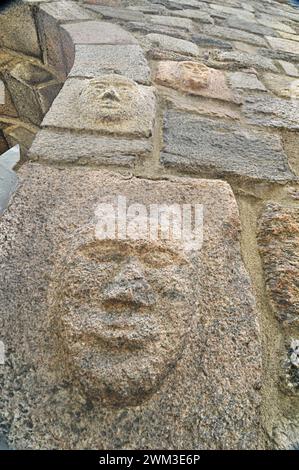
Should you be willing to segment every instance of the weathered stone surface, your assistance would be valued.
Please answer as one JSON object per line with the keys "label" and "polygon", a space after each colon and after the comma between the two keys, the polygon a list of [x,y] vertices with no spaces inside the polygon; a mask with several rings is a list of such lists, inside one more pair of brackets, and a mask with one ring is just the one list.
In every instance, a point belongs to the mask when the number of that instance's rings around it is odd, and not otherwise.
{"label": "weathered stone surface", "polygon": [[273,308],[280,320],[290,322],[294,322],[298,323],[299,305],[299,212],[298,207],[289,207],[274,203],[268,203],[264,209],[259,220],[258,242],[263,262],[267,289]]}
{"label": "weathered stone surface", "polygon": [[49,14],[39,8],[37,15],[37,23],[41,45],[44,62],[48,65],[53,66],[59,74],[62,80],[64,80],[72,67],[75,53],[73,42],[67,33],[61,27],[58,21]]}
{"label": "weathered stone surface", "polygon": [[289,33],[295,33],[294,29],[290,27],[290,26],[286,24],[276,20],[272,17],[268,16],[269,17],[263,16],[262,16],[257,19],[257,20],[260,24],[271,28],[279,31],[283,31]]}
{"label": "weathered stone surface", "polygon": [[175,37],[185,40],[187,37],[187,32],[182,29],[177,29],[162,25],[148,22],[128,22],[126,25],[126,29],[133,32],[138,32],[145,35],[155,33],[155,34],[164,35]]}
{"label": "weathered stone surface", "polygon": [[165,115],[164,124],[164,143],[161,155],[161,161],[166,166],[193,173],[217,176],[231,175],[262,180],[270,180],[277,181],[296,179],[289,167],[279,138],[275,136],[262,134],[246,130],[234,125],[199,117],[195,115],[170,111]]}
{"label": "weathered stone surface", "polygon": [[167,16],[151,15],[147,15],[146,18],[151,22],[155,24],[159,24],[173,28],[184,29],[188,31],[192,31],[194,28],[192,20],[191,20],[187,18],[177,18],[173,16]]}
{"label": "weathered stone surface", "polygon": [[38,7],[40,12],[44,12],[53,18],[58,22],[65,22],[79,20],[81,21],[91,19],[93,15],[87,10],[83,8],[75,2],[68,0],[61,0],[53,2],[42,4]]}
{"label": "weathered stone surface", "polygon": [[74,44],[137,44],[137,40],[128,32],[119,26],[115,24],[98,21],[89,21],[81,23],[72,23],[63,25],[63,29],[69,34]]}
{"label": "weathered stone surface", "polygon": [[254,67],[258,69],[275,72],[278,71],[274,63],[271,59],[257,55],[247,53],[243,52],[231,51],[219,51],[216,55],[217,60],[225,62],[231,62],[237,65],[242,68]]}
{"label": "weathered stone surface", "polygon": [[241,41],[258,46],[262,47],[266,44],[265,40],[259,36],[254,34],[248,33],[247,32],[231,28],[222,27],[213,25],[212,31],[210,26],[205,25],[201,27],[201,31],[207,34],[211,34],[214,36],[236,41]]}
{"label": "weathered stone surface", "polygon": [[163,61],[159,63],[155,79],[158,84],[176,89],[191,94],[205,96],[211,98],[216,98],[229,101],[234,101],[234,98],[226,83],[226,79],[225,74],[221,71],[210,68],[198,62],[186,61],[177,62],[173,61]]}
{"label": "weathered stone surface", "polygon": [[19,52],[37,57],[40,57],[41,52],[32,11],[30,6],[26,5],[21,2],[5,10],[0,12],[0,45]]}
{"label": "weathered stone surface", "polygon": [[146,37],[151,43],[153,47],[158,47],[165,50],[184,54],[190,56],[198,56],[198,47],[194,44],[189,41],[184,40],[164,35],[157,34],[153,34],[148,34]]}
{"label": "weathered stone surface", "polygon": [[49,110],[51,105],[58,94],[62,87],[62,83],[60,83],[55,80],[51,80],[51,81],[44,83],[42,83],[35,88],[35,92],[41,106],[41,109],[44,116],[48,111]]}
{"label": "weathered stone surface", "polygon": [[0,159],[0,217],[7,208],[12,195],[16,188],[18,183],[18,179],[15,173],[1,165],[1,156]]}
{"label": "weathered stone surface", "polygon": [[212,24],[214,24],[214,21],[212,17],[207,13],[203,11],[192,9],[185,9],[185,8],[182,10],[177,10],[170,12],[169,13],[169,14],[177,16],[177,17],[188,18],[192,20],[197,21],[201,23]]}
{"label": "weathered stone surface", "polygon": [[99,13],[106,19],[115,19],[123,21],[141,21],[145,19],[145,15],[143,15],[143,13],[137,11],[133,11],[129,9],[115,8],[107,6],[93,5],[88,6],[88,8],[93,11],[97,13]]}
{"label": "weathered stone surface", "polygon": [[[295,96],[293,88],[297,81],[293,78],[282,75],[268,73],[263,76],[263,80],[269,90],[270,90],[275,94],[281,97],[288,98],[296,97]],[[299,98],[299,92],[298,94],[298,100]],[[299,86],[299,80],[298,83]]]}
{"label": "weathered stone surface", "polygon": [[30,149],[29,158],[33,160],[39,160],[51,163],[59,162],[64,163],[75,163],[79,165],[115,165],[127,167],[132,167],[137,160],[148,157],[152,150],[151,143],[147,140],[140,139],[136,140],[129,140],[103,137],[85,133],[76,134],[64,131],[42,129],[37,135]]}
{"label": "weathered stone surface", "polygon": [[128,78],[118,75],[105,75],[91,80],[86,79],[82,80],[74,78],[68,79],[43,121],[42,126],[92,131],[103,133],[121,135],[132,135],[148,137],[152,134],[153,125],[155,116],[155,98],[152,88],[137,84]]}
{"label": "weathered stone surface", "polygon": [[[236,16],[244,19],[249,21],[255,19],[254,13],[244,10],[240,8],[234,8],[226,6],[215,4],[211,4],[210,7],[215,10],[219,12],[227,14],[229,16]],[[212,12],[211,10],[211,14],[213,14]]]}
{"label": "weathered stone surface", "polygon": [[16,145],[20,145],[20,151],[22,159],[26,159],[29,150],[35,137],[37,130],[36,128],[27,127],[21,123],[19,124],[15,124],[5,128],[4,133],[6,139],[10,147],[14,147]]}
{"label": "weathered stone surface", "polygon": [[107,74],[108,73],[115,73],[124,75],[139,83],[149,84],[150,80],[150,70],[141,48],[137,45],[77,45],[74,65],[69,75],[71,77],[79,76],[89,78]]}
{"label": "weathered stone surface", "polygon": [[295,41],[273,37],[267,36],[269,37],[266,37],[271,47],[278,50],[289,53],[298,54],[299,56],[299,46],[297,42]]}
{"label": "weathered stone surface", "polygon": [[[299,41],[299,38],[297,34],[292,34],[283,32],[279,32],[279,34],[282,38],[287,39],[294,41]],[[298,46],[299,48],[299,45]]]}
{"label": "weathered stone surface", "polygon": [[228,75],[231,86],[236,89],[253,90],[267,91],[266,90],[266,89],[262,82],[257,78],[255,74],[251,73],[237,72],[233,72],[235,73],[229,73]]}
{"label": "weathered stone surface", "polygon": [[3,134],[3,132],[0,128],[0,155],[2,155],[7,149],[8,151],[8,146]]}
{"label": "weathered stone surface", "polygon": [[3,81],[0,80],[0,114],[3,115],[13,117],[17,117],[18,114],[16,109],[12,100],[9,92]]}
{"label": "weathered stone surface", "polygon": [[204,47],[224,49],[232,49],[232,46],[230,42],[214,38],[211,37],[203,34],[197,34],[192,36],[192,41],[200,47]]}
{"label": "weathered stone surface", "polygon": [[[19,173],[21,184],[10,210],[0,219],[1,272],[0,310],[8,353],[1,396],[7,423],[18,412],[18,425],[11,425],[8,437],[12,448],[47,448],[146,449],[258,448],[260,444],[260,407],[261,351],[255,304],[249,280],[240,256],[238,208],[231,190],[225,182],[198,180],[150,181],[145,179],[123,178],[105,172],[76,169],[60,170],[36,165],[25,165]],[[122,240],[100,240],[95,237],[96,210],[102,202],[115,204],[117,195],[126,196],[128,205],[135,203],[144,204],[147,211],[150,204],[202,204],[204,208],[204,238],[200,252],[188,252],[180,241]],[[16,379],[19,387],[12,386]]]}
{"label": "weathered stone surface", "polygon": [[248,21],[244,20],[239,17],[236,17],[232,16],[227,19],[227,25],[232,28],[236,28],[237,29],[264,36],[273,36],[277,35],[274,30],[266,26],[261,25],[257,23],[255,22],[257,21]]}
{"label": "weathered stone surface", "polygon": [[286,128],[294,130],[299,129],[299,100],[294,100],[290,101],[279,98],[274,98],[270,96],[262,96],[258,95],[249,97],[246,99],[242,107],[243,111],[248,122],[255,125],[262,126],[267,126],[277,128]]}
{"label": "weathered stone surface", "polygon": [[286,74],[293,77],[299,77],[299,71],[295,65],[291,63],[286,61],[280,60],[279,62],[283,69]]}
{"label": "weathered stone surface", "polygon": [[256,51],[264,57],[270,58],[271,59],[275,59],[282,60],[294,63],[299,63],[299,54],[295,54],[288,52],[274,49],[266,48],[260,48]]}

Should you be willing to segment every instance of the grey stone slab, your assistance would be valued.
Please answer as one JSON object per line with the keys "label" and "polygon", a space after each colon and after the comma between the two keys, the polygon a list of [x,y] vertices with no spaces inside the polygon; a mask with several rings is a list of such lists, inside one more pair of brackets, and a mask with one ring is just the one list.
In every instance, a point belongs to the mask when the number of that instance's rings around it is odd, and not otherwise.
{"label": "grey stone slab", "polygon": [[1,159],[0,162],[0,217],[7,208],[12,196],[16,189],[18,183],[18,179],[15,173],[1,165]]}
{"label": "grey stone slab", "polygon": [[198,55],[198,46],[188,41],[164,35],[156,34],[150,34],[146,36],[146,37],[153,47],[157,47],[165,50],[184,54],[187,55],[194,56]]}
{"label": "grey stone slab", "polygon": [[187,32],[183,29],[179,29],[171,28],[167,26],[156,24],[148,22],[144,23],[140,22],[128,22],[126,25],[126,29],[133,32],[138,32],[144,34],[150,34],[155,33],[161,35],[165,35],[175,37],[179,39],[185,39],[188,37]]}
{"label": "grey stone slab", "polygon": [[279,62],[285,73],[290,76],[295,77],[299,77],[299,70],[295,65],[291,63],[286,61],[280,60]]}
{"label": "grey stone slab", "polygon": [[197,22],[202,23],[210,24],[214,24],[214,19],[207,13],[203,11],[192,9],[185,9],[181,10],[177,10],[169,12],[169,14],[179,17],[186,18],[188,18]]}
{"label": "grey stone slab", "polygon": [[138,159],[143,159],[149,156],[152,151],[152,146],[150,142],[144,139],[132,140],[118,139],[110,137],[109,138],[86,133],[75,134],[74,132],[44,129],[39,131],[30,149],[29,158],[33,160],[45,161],[51,163],[74,163],[78,165],[116,165],[126,167],[132,167]]}
{"label": "grey stone slab", "polygon": [[271,47],[274,49],[280,50],[280,51],[299,55],[299,44],[295,41],[294,41],[287,39],[273,37],[267,36],[266,38],[268,41]]}
{"label": "grey stone slab", "polygon": [[224,38],[228,40],[240,41],[255,45],[261,47],[266,45],[265,40],[261,37],[255,34],[248,33],[245,31],[238,30],[233,28],[228,28],[214,25],[212,29],[208,25],[204,25],[201,27],[201,31],[206,34],[209,34],[213,36]]}
{"label": "grey stone slab", "polygon": [[150,80],[150,69],[140,46],[136,45],[77,45],[74,65],[69,75],[71,77],[81,76],[89,78],[98,76],[109,73],[115,73],[124,75],[140,83],[149,84]]}
{"label": "grey stone slab", "polygon": [[83,8],[74,1],[66,0],[62,0],[56,1],[50,3],[44,3],[39,6],[39,10],[46,13],[53,18],[58,22],[65,22],[79,20],[81,21],[91,19],[94,15],[85,8]]}
{"label": "grey stone slab", "polygon": [[233,51],[219,51],[216,55],[216,59],[220,61],[227,62],[231,62],[241,67],[247,68],[252,67],[263,70],[277,72],[277,68],[272,60],[266,57],[258,55],[250,54],[245,52]]}
{"label": "grey stone slab", "polygon": [[146,19],[155,24],[158,24],[172,28],[184,29],[188,31],[193,31],[194,27],[192,20],[188,18],[180,18],[173,16],[148,15],[146,15]]}
{"label": "grey stone slab", "polygon": [[147,137],[151,136],[155,117],[155,97],[152,88],[137,84],[126,77],[114,74],[101,76],[94,79],[83,79],[69,78],[54,102],[50,110],[43,120],[42,125],[48,127],[93,131],[104,134],[131,135]]}
{"label": "grey stone slab", "polygon": [[294,63],[299,63],[299,54],[295,54],[284,51],[271,49],[269,48],[258,48],[256,52],[260,55],[267,58],[278,60],[282,60]]}
{"label": "grey stone slab", "polygon": [[[18,409],[18,426],[11,426],[9,435],[13,448],[124,449],[253,449],[261,446],[261,344],[257,310],[249,277],[243,264],[240,249],[240,225],[237,203],[227,182],[175,178],[170,181],[154,181],[81,168],[56,169],[45,165],[31,164],[22,166],[19,176],[21,183],[8,212],[0,220],[1,258],[0,312],[8,353],[1,396],[6,422],[11,422]],[[114,210],[119,194],[126,198],[127,208],[140,203],[148,213],[151,204],[173,205],[202,204],[204,215],[203,245],[201,250],[189,253],[181,241],[169,240],[99,240],[95,233],[100,203],[111,203]],[[72,313],[78,313],[77,327]],[[141,301],[144,305],[136,310]]]}
{"label": "grey stone slab", "polygon": [[41,52],[32,9],[31,9],[30,5],[26,5],[21,2],[11,6],[11,7],[0,12],[0,45],[12,50],[36,57],[41,57]]}
{"label": "grey stone slab", "polygon": [[295,178],[288,165],[287,159],[283,151],[280,139],[275,136],[253,132],[236,125],[228,124],[222,121],[216,121],[189,114],[170,111],[165,115],[164,124],[164,143],[161,154],[161,161],[165,166],[174,168],[180,171],[184,171],[212,176],[223,176],[230,175],[260,180],[277,181],[291,180]]}
{"label": "grey stone slab", "polygon": [[236,89],[250,90],[254,90],[267,91],[265,87],[261,81],[257,78],[255,74],[251,73],[238,72],[234,72],[232,73],[228,73],[229,81],[232,87]]}
{"label": "grey stone slab", "polygon": [[229,27],[234,28],[256,34],[264,36],[276,36],[277,34],[273,29],[266,26],[264,26],[260,24],[255,21],[247,21],[240,18],[238,17],[232,16],[228,18],[226,22]]}
{"label": "grey stone slab", "polygon": [[76,23],[72,23],[63,25],[64,30],[69,34],[74,44],[137,44],[137,40],[128,32],[116,24],[99,21],[86,21],[88,22]]}
{"label": "grey stone slab", "polygon": [[122,21],[141,21],[145,19],[145,15],[142,12],[130,10],[132,9],[117,8],[101,5],[86,5],[86,9],[87,8],[97,13],[99,13],[106,19],[114,19]]}
{"label": "grey stone slab", "polygon": [[246,99],[242,107],[242,109],[246,118],[249,123],[254,125],[295,130],[299,129],[299,100],[286,100],[269,96],[251,96]]}
{"label": "grey stone slab", "polygon": [[231,43],[227,41],[226,41],[206,35],[202,34],[196,34],[192,36],[192,41],[200,47],[206,47],[220,49],[224,49],[231,50],[233,47]]}

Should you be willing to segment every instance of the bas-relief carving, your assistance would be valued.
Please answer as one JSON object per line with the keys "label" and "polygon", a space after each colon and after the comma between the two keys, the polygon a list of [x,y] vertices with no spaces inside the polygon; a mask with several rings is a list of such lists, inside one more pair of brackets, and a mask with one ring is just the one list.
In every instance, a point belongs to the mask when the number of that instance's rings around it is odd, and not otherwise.
{"label": "bas-relief carving", "polygon": [[152,87],[141,86],[125,76],[110,74],[91,79],[81,80],[72,78],[67,81],[44,120],[43,125],[47,127],[57,127],[81,130],[94,131],[102,133],[151,137],[155,114],[155,96]]}
{"label": "bas-relief carving", "polygon": [[234,95],[227,86],[225,74],[221,71],[208,67],[204,64],[192,61],[183,61],[179,62],[171,61],[161,61],[158,66],[155,78],[156,83],[163,86],[175,89],[179,91],[193,95],[205,96],[211,98],[215,98],[227,101],[239,102],[239,98],[237,94]]}
{"label": "bas-relief carving", "polygon": [[68,246],[66,255],[60,259],[53,274],[53,280],[49,298],[51,299],[50,320],[57,334],[58,348],[74,374],[90,396],[101,400],[102,404],[116,406],[137,405],[157,390],[165,378],[175,366],[183,352],[190,323],[195,310],[194,291],[190,283],[194,276],[194,266],[190,261],[189,256],[177,242],[165,241],[127,240],[99,240],[95,238],[93,229],[89,227],[77,234]]}

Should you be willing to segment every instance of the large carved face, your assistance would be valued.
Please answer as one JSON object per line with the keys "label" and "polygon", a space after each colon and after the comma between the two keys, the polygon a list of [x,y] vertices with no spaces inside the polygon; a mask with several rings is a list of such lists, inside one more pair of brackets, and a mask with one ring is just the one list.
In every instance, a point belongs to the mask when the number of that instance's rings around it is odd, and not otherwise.
{"label": "large carved face", "polygon": [[194,279],[191,267],[183,250],[163,242],[104,240],[94,240],[82,243],[62,261],[62,266],[56,273],[53,286],[54,301],[52,305],[52,317],[55,322],[59,337],[63,345],[64,360],[68,359],[69,365],[90,394],[101,399],[103,403],[114,406],[137,405],[156,390],[179,359],[183,351],[194,308],[190,284]]}
{"label": "large carved face", "polygon": [[135,82],[125,77],[118,75],[106,75],[104,76],[90,80],[86,86],[81,92],[80,97],[80,102],[82,113],[86,112],[87,116],[96,120],[109,120],[113,121],[130,119],[134,117],[144,98],[141,90]]}

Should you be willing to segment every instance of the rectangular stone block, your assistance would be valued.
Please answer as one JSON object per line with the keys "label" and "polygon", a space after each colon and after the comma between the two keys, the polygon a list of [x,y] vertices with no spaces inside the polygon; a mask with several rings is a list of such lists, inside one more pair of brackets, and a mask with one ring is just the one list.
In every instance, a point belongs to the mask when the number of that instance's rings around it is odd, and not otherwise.
{"label": "rectangular stone block", "polygon": [[282,321],[298,324],[299,306],[299,286],[298,282],[299,276],[299,211],[297,207],[286,206],[272,202],[265,206],[259,219],[258,243],[262,257],[266,280],[267,289],[271,303],[279,319]]}
{"label": "rectangular stone block", "polygon": [[124,167],[133,167],[137,160],[145,158],[149,156],[153,149],[151,143],[147,140],[142,139],[134,140],[129,140],[103,137],[81,132],[80,134],[73,133],[63,131],[42,129],[37,135],[30,149],[29,158],[33,160],[46,161],[50,163],[75,163],[79,165],[116,165]]}
{"label": "rectangular stone block", "polygon": [[62,27],[70,36],[74,44],[137,44],[137,40],[128,32],[116,24],[97,21],[89,21],[82,23],[76,23],[66,24]]}
{"label": "rectangular stone block", "polygon": [[[229,28],[217,26],[214,25],[212,31],[213,36],[224,38],[228,40],[240,41],[255,45],[261,47],[266,45],[265,40],[261,37],[255,34],[250,33],[232,28]],[[209,25],[204,25],[201,29],[203,33],[207,34],[211,33],[211,29]]]}
{"label": "rectangular stone block", "polygon": [[153,47],[157,47],[163,50],[184,54],[188,56],[197,56],[199,51],[197,45],[185,40],[165,35],[152,33],[154,34],[148,34],[146,37]]}
{"label": "rectangular stone block", "polygon": [[164,143],[161,154],[161,161],[165,166],[174,168],[180,171],[204,174],[208,176],[224,176],[229,175],[260,180],[280,181],[297,179],[290,169],[279,138],[268,134],[262,134],[244,129],[238,126],[203,118],[195,115],[170,111],[165,115],[164,124]]}
{"label": "rectangular stone block", "polygon": [[90,78],[100,76],[109,73],[115,73],[123,75],[139,83],[150,84],[150,70],[140,45],[77,45],[74,65],[69,75],[71,77],[83,77]]}
{"label": "rectangular stone block", "polygon": [[267,36],[266,38],[273,49],[278,50],[284,52],[295,54],[299,55],[299,44],[295,41],[290,40],[288,39],[284,39],[273,37]]}
{"label": "rectangular stone block", "polygon": [[[299,99],[287,100],[270,96],[251,96],[246,99],[242,107],[242,109],[247,120],[251,124],[261,126],[277,128],[284,128],[292,130],[296,130],[299,129]],[[296,98],[295,91],[294,89],[294,98]]]}
{"label": "rectangular stone block", "polygon": [[86,7],[90,9],[90,10],[100,14],[106,19],[114,19],[122,21],[141,21],[145,20],[145,15],[141,12],[128,9],[119,8],[115,8],[107,6],[91,5]]}
{"label": "rectangular stone block", "polygon": [[[169,181],[154,181],[81,168],[56,169],[36,164],[25,164],[19,172],[20,186],[9,209],[0,220],[1,251],[0,256],[0,307],[3,337],[8,348],[1,398],[7,421],[11,420],[18,408],[18,426],[11,426],[9,437],[13,448],[43,448],[164,449],[253,449],[261,446],[261,350],[257,311],[249,278],[242,261],[239,242],[240,228],[237,205],[229,185],[225,182],[174,178]],[[163,238],[134,238],[133,226],[128,225],[124,238],[100,239],[96,228],[103,219],[105,206],[112,216],[122,195],[122,209],[132,224],[138,210],[142,212],[141,223],[148,219],[152,203],[164,213],[167,207],[183,209],[184,205],[202,205],[204,218],[202,247],[192,250],[173,234]],[[198,223],[193,234],[199,235],[202,223]],[[76,427],[70,418],[76,415]]]}
{"label": "rectangular stone block", "polygon": [[61,0],[47,3],[44,3],[39,6],[39,11],[45,13],[60,23],[78,20],[83,21],[92,19],[94,15],[89,11],[85,8],[83,8],[74,1],[66,0]]}
{"label": "rectangular stone block", "polygon": [[13,5],[6,9],[0,12],[0,45],[6,48],[32,56],[37,57],[41,57],[41,52],[38,39],[32,7],[21,2],[19,2],[15,5]]}
{"label": "rectangular stone block", "polygon": [[45,117],[42,123],[43,127],[49,127],[90,131],[96,131],[101,134],[108,134],[147,137],[152,135],[155,116],[155,97],[152,88],[137,84],[128,78],[118,75],[104,75],[95,79],[80,79],[72,78],[68,79],[63,88],[55,100],[50,110]]}

